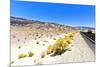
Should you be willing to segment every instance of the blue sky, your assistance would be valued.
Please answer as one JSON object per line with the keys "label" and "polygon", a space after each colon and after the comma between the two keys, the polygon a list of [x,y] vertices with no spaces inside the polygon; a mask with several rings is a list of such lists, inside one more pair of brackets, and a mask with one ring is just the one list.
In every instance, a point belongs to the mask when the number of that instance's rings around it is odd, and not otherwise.
{"label": "blue sky", "polygon": [[11,0],[11,16],[19,17],[33,20],[36,20],[48,22],[53,22],[66,25],[77,26],[93,27],[95,27],[95,6],[91,5],[81,5],[63,4],[51,3],[31,2],[26,2]]}

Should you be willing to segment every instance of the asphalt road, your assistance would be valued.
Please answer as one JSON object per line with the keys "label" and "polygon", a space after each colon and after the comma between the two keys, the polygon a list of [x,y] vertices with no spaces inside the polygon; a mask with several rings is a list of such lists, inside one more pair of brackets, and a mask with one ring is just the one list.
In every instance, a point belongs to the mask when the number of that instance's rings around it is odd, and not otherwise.
{"label": "asphalt road", "polygon": [[86,35],[82,32],[81,33],[81,34],[84,39],[88,45],[92,50],[94,53],[95,55],[95,41],[94,38],[96,37],[92,36],[94,37],[92,38]]}

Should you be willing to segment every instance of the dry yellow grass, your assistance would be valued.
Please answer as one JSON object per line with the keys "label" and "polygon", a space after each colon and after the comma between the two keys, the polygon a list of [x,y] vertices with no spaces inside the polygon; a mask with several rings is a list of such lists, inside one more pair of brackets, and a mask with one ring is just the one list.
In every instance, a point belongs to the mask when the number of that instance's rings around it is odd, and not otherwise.
{"label": "dry yellow grass", "polygon": [[71,44],[72,41],[74,36],[75,36],[76,32],[73,32],[67,36],[63,37],[65,38],[60,38],[57,40],[56,41],[53,45],[49,45],[47,49],[47,54],[50,54],[54,52],[60,51],[61,52],[65,50],[68,46],[70,44]]}

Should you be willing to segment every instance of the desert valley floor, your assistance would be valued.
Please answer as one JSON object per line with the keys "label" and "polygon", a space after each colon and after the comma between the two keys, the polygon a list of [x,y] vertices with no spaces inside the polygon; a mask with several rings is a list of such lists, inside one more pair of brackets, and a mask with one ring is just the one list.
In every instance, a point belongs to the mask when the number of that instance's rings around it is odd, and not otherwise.
{"label": "desert valley floor", "polygon": [[[91,43],[85,40],[82,36],[79,31],[69,30],[65,31],[67,30],[62,31],[54,30],[52,32],[52,29],[48,30],[34,29],[30,26],[29,27],[27,26],[20,26],[14,25],[16,26],[11,25],[11,65],[14,66],[30,65],[47,64],[52,64],[63,63],[80,62],[95,61],[95,49],[91,49],[89,45],[95,46],[91,44],[93,43]],[[60,50],[58,50],[54,48],[58,48],[58,46],[54,47],[55,46],[54,43],[55,44],[58,40],[59,42],[59,43],[56,44],[60,44],[61,39],[63,39],[68,36],[72,34],[74,34],[73,37],[70,42],[66,43],[69,44],[63,48],[67,47],[66,48],[66,50],[61,53],[56,52]],[[53,49],[55,52],[54,54]],[[35,24],[34,28],[36,26]],[[49,45],[54,45],[52,46]],[[62,47],[61,49],[63,49]]]}

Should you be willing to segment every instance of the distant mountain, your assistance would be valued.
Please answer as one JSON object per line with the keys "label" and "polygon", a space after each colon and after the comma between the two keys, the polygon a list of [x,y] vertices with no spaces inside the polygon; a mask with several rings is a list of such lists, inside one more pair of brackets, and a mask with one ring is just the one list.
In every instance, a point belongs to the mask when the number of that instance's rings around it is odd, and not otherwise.
{"label": "distant mountain", "polygon": [[77,29],[86,30],[95,30],[95,28],[89,27],[76,27]]}
{"label": "distant mountain", "polygon": [[24,18],[12,17],[11,15],[10,20],[11,24],[26,24],[34,22],[33,21],[33,20],[24,19]]}
{"label": "distant mountain", "polygon": [[[20,26],[25,26],[27,24],[31,24],[35,23],[39,25],[35,26],[36,28],[41,29],[47,29],[45,28],[49,29],[53,29],[66,30],[64,29],[71,30],[76,30],[76,28],[66,25],[59,24],[57,23],[47,22],[43,22],[34,20],[30,20],[22,18],[15,17],[11,16],[10,19],[11,25],[13,25],[17,26],[15,25]],[[31,27],[30,25],[29,27]]]}
{"label": "distant mountain", "polygon": [[[35,20],[31,20],[22,18],[16,17],[11,16],[10,19],[11,24],[16,24],[14,23],[19,24],[23,24],[36,23],[48,25],[50,24],[58,26],[66,26],[64,25],[58,24],[58,23],[46,22],[39,21]],[[65,27],[69,27],[71,26],[67,26]]]}
{"label": "distant mountain", "polygon": [[45,24],[47,22],[43,22],[35,20],[31,20],[23,18],[15,17],[11,16],[10,19],[10,23],[12,24],[16,24],[14,23],[19,24],[23,24],[36,23]]}

